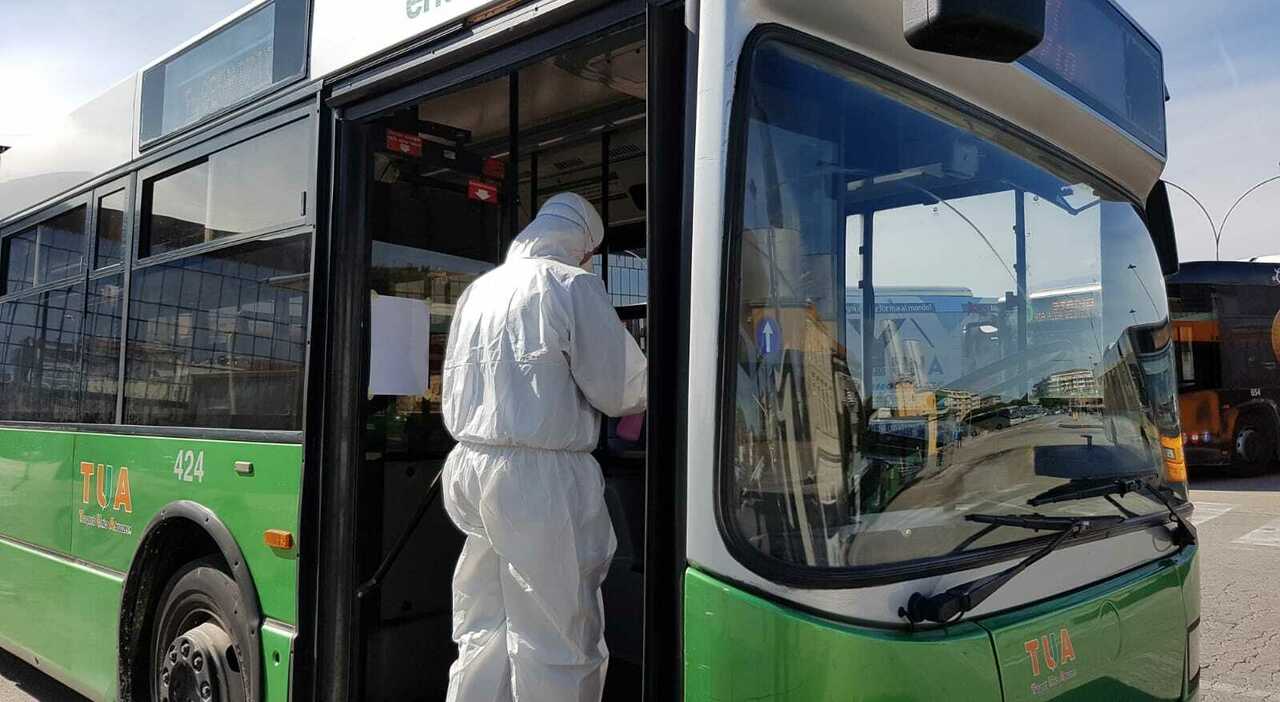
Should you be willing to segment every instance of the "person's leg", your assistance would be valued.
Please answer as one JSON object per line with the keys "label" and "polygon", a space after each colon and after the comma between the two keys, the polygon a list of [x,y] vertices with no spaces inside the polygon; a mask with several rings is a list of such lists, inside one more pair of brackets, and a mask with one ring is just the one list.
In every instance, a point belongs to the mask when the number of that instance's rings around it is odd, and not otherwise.
{"label": "person's leg", "polygon": [[481,503],[484,522],[502,562],[502,595],[507,614],[507,651],[511,660],[513,697],[520,702],[600,702],[609,658],[604,639],[604,617],[600,589],[616,544],[603,495],[603,483],[598,467],[589,455],[539,452],[496,479]]}
{"label": "person's leg", "polygon": [[503,702],[512,699],[510,666],[507,650],[507,617],[502,597],[499,559],[489,543],[481,537],[468,535],[454,574],[453,585],[453,638],[458,646],[458,657],[450,667],[447,702]]}
{"label": "person's leg", "polygon": [[477,505],[480,494],[479,471],[470,470],[468,464],[475,462],[455,449],[445,469],[443,491],[445,506],[452,520],[467,536],[453,575],[453,638],[458,646],[458,657],[451,666],[446,701],[451,702],[507,702],[511,700],[511,676],[506,639],[506,614],[501,591],[501,563],[484,529]]}

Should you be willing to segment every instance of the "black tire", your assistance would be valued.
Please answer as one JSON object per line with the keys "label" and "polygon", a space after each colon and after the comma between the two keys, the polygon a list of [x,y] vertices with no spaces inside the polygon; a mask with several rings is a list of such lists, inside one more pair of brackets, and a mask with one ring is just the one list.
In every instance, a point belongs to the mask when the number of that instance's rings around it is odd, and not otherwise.
{"label": "black tire", "polygon": [[149,671],[152,702],[252,702],[257,697],[250,692],[248,656],[257,656],[256,642],[247,636],[246,608],[237,585],[216,559],[208,558],[186,564],[173,575],[161,596],[153,630]]}
{"label": "black tire", "polygon": [[1276,459],[1276,434],[1269,422],[1261,421],[1256,418],[1250,417],[1244,419],[1237,430],[1233,447],[1232,474],[1241,477],[1250,477],[1264,474],[1273,466]]}

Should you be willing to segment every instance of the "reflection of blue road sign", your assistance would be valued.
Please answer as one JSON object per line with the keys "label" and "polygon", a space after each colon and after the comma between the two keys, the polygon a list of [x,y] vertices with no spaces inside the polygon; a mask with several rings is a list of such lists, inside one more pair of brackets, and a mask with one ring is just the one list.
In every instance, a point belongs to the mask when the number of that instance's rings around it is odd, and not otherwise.
{"label": "reflection of blue road sign", "polygon": [[756,333],[756,341],[757,347],[761,354],[767,357],[772,357],[778,355],[782,342],[780,328],[774,319],[765,317],[758,322]]}

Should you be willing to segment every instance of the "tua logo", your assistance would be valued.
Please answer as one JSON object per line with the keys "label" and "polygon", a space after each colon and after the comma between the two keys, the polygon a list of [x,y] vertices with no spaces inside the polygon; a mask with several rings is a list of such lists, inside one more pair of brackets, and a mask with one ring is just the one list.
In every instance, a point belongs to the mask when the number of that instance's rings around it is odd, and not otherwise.
{"label": "tua logo", "polygon": [[90,462],[81,462],[80,471],[82,478],[82,503],[89,504],[93,498],[101,509],[111,508],[115,511],[123,510],[127,513],[132,513],[132,501],[128,467],[121,466],[117,469],[111,465],[97,464]]}
{"label": "tua logo", "polygon": [[[1040,676],[1043,669],[1053,672],[1059,667],[1075,660],[1076,656],[1067,627],[1062,627],[1057,637],[1050,634],[1043,635],[1038,639],[1032,639],[1024,642],[1024,649],[1029,657],[1033,676]],[[1041,663],[1043,659],[1043,668]]]}

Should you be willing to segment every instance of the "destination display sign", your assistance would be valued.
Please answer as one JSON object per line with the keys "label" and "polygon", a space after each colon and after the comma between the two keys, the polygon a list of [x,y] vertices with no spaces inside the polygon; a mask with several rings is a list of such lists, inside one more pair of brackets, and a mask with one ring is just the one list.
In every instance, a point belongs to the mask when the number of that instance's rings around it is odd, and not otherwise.
{"label": "destination display sign", "polygon": [[1161,155],[1166,153],[1163,64],[1161,51],[1111,0],[1047,0],[1045,35],[1039,46],[1020,59],[1019,63],[1095,111]]}
{"label": "destination display sign", "polygon": [[302,75],[305,61],[306,0],[272,0],[235,19],[144,71],[142,81],[140,141],[146,144],[232,107]]}

